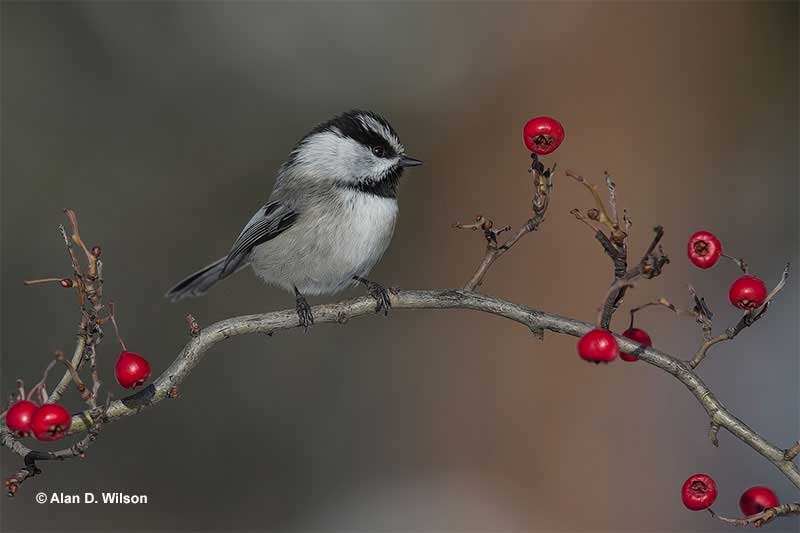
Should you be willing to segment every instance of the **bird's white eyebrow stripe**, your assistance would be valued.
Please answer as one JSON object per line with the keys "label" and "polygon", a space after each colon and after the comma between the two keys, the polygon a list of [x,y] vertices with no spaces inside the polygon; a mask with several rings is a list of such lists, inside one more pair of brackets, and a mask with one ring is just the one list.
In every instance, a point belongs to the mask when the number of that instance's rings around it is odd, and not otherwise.
{"label": "bird's white eyebrow stripe", "polygon": [[362,115],[364,114],[358,116],[359,120],[365,128],[376,132],[386,139],[398,154],[402,154],[404,152],[404,148],[400,143],[395,133],[384,124],[369,115]]}

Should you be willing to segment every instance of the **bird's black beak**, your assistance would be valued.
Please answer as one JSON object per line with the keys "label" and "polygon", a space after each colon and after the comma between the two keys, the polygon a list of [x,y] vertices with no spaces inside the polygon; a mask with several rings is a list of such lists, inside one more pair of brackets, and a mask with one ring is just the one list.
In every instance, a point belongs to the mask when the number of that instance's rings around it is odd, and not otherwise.
{"label": "bird's black beak", "polygon": [[423,165],[423,161],[404,155],[402,155],[399,160],[398,165],[401,167],[408,167]]}

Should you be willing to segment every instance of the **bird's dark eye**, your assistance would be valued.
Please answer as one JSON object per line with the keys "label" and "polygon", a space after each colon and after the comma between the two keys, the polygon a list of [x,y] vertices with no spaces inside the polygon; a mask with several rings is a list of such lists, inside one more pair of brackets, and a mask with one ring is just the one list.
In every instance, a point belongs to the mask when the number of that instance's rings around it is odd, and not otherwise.
{"label": "bird's dark eye", "polygon": [[371,149],[373,154],[378,157],[382,157],[385,155],[385,151],[383,147],[381,146],[373,146]]}

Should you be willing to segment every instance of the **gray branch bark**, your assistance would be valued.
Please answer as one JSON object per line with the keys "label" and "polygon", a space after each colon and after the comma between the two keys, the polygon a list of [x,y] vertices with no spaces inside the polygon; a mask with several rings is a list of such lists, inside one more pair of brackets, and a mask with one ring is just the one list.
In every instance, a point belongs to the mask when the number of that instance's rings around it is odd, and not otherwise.
{"label": "gray branch bark", "polygon": [[[103,423],[114,421],[135,414],[175,394],[176,387],[184,380],[208,350],[228,338],[255,333],[267,334],[300,326],[294,309],[255,315],[242,316],[221,321],[202,329],[190,340],[167,370],[145,389],[131,396],[114,401],[108,406]],[[687,362],[652,348],[646,348],[621,336],[615,336],[621,350],[637,354],[640,360],[667,372],[679,381],[692,393],[709,416],[710,423],[724,429],[748,445],[778,468],[794,485],[800,488],[800,471],[794,462],[786,458],[785,451],[767,441],[724,407]],[[525,306],[467,290],[404,290],[391,295],[393,309],[467,309],[489,313],[515,321],[535,332],[542,330],[579,337],[594,328],[592,324],[532,309]],[[374,313],[374,300],[368,296],[317,306],[312,309],[317,323],[346,323],[349,319]],[[71,434],[87,431],[96,423],[88,409],[73,416]],[[4,424],[0,429],[0,441],[13,452],[20,454],[28,451],[10,436]]]}

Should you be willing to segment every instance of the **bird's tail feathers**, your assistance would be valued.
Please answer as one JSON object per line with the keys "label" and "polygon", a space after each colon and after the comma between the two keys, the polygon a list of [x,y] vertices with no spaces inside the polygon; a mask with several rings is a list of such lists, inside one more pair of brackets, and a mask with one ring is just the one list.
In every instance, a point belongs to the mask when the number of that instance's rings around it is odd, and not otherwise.
{"label": "bird's tail feathers", "polygon": [[221,258],[192,274],[181,281],[171,288],[164,296],[172,302],[176,302],[185,298],[195,297],[203,295],[214,285],[219,281],[246,266],[247,262],[244,262],[235,270],[224,273],[224,269],[227,256]]}

